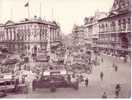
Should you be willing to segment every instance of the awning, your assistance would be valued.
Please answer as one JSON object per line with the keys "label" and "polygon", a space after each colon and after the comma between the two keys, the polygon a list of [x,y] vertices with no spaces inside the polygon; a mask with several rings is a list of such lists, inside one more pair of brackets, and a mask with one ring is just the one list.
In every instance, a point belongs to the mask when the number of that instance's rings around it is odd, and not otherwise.
{"label": "awning", "polygon": [[18,63],[20,61],[17,59],[9,59],[5,60],[2,64],[3,65],[9,65]]}

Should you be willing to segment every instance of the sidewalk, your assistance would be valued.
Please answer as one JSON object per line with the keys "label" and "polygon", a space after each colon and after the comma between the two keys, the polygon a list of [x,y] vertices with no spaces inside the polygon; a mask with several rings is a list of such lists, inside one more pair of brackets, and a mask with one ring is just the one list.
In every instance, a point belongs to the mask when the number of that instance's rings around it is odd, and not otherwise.
{"label": "sidewalk", "polygon": [[101,57],[108,57],[113,60],[113,62],[123,63],[129,65],[131,65],[131,59],[129,58],[127,62],[124,62],[124,59],[120,57],[121,58],[114,56],[103,54],[101,54]]}

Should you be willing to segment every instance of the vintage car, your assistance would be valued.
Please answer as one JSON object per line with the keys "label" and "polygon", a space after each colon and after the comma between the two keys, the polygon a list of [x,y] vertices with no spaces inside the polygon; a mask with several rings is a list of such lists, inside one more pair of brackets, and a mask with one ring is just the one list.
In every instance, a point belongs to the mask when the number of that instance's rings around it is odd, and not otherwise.
{"label": "vintage car", "polygon": [[14,92],[16,93],[23,92],[24,87],[25,89],[25,84],[23,84],[19,83],[19,79],[16,79],[12,74],[8,73],[4,73],[3,75],[0,75],[0,97],[4,97],[5,96],[9,93]]}
{"label": "vintage car", "polygon": [[36,80],[33,81],[33,86],[34,90],[37,88],[50,88],[50,89],[52,92],[56,90],[58,88],[65,88],[70,87],[75,89],[78,90],[79,85],[77,79],[76,81],[76,78],[74,82],[68,79],[68,75],[69,76],[66,71],[67,70],[47,70],[45,71],[44,71],[40,79]]}
{"label": "vintage car", "polygon": [[12,92],[15,88],[15,80],[12,79],[12,75],[10,74],[2,74],[4,75],[0,75],[1,76],[0,79],[0,97],[3,97],[7,95],[7,92]]}

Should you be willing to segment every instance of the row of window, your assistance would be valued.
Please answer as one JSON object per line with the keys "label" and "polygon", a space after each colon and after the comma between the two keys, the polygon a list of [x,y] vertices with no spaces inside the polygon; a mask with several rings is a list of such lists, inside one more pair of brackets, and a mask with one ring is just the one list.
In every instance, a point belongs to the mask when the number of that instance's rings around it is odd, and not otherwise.
{"label": "row of window", "polygon": [[17,29],[18,29],[22,30],[36,28],[34,29],[39,28],[43,28],[41,29],[47,28],[47,25],[43,25],[33,24],[20,24],[22,25],[17,25]]}
{"label": "row of window", "polygon": [[100,32],[111,31],[117,31],[115,30],[119,31],[120,30],[121,31],[130,30],[130,26],[131,28],[130,24],[131,20],[130,22],[130,18],[126,19],[122,19],[121,21],[121,19],[117,21],[105,22],[100,24],[99,26],[99,30]]}
{"label": "row of window", "polygon": [[[2,38],[1,41],[8,40],[30,40],[30,36],[34,36],[32,38],[35,40],[39,40],[38,36],[40,36],[38,32],[37,34],[36,31],[35,32],[34,30],[35,34],[34,33],[30,34],[25,34],[27,33],[22,34],[22,31],[18,32],[20,31],[16,32],[12,29],[8,30],[10,29],[8,29],[5,35],[5,38]],[[50,31],[52,35],[51,34],[51,39],[55,40],[58,36],[59,38],[59,33],[56,33],[56,30],[52,30]],[[43,37],[43,39],[47,39],[47,30],[46,29],[42,31],[41,37]],[[21,34],[20,35],[20,33],[21,33]]]}
{"label": "row of window", "polygon": [[114,3],[113,10],[117,10],[120,9],[118,8],[123,9],[129,6],[130,2],[128,0],[124,0],[120,2],[117,1]]}
{"label": "row of window", "polygon": [[98,40],[102,41],[107,42],[105,41],[109,42],[110,41],[114,41],[119,42],[121,40],[119,38],[115,37],[110,37],[112,38],[106,37],[105,38],[101,38]]}
{"label": "row of window", "polygon": [[27,49],[25,50],[30,50],[30,45],[17,44],[8,44],[7,47],[8,47],[12,50],[22,50]]}

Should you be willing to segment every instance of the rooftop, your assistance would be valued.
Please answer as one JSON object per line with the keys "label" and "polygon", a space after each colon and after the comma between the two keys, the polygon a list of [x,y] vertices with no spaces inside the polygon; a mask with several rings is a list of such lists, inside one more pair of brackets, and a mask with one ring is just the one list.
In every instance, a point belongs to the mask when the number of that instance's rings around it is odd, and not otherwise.
{"label": "rooftop", "polygon": [[16,25],[21,24],[34,23],[40,23],[44,24],[51,25],[59,27],[59,24],[55,21],[49,21],[39,18],[38,19],[35,15],[35,17],[31,19],[26,18],[17,22],[15,22],[11,20],[6,21],[4,24],[0,24],[0,26],[4,26],[7,25],[5,26]]}

